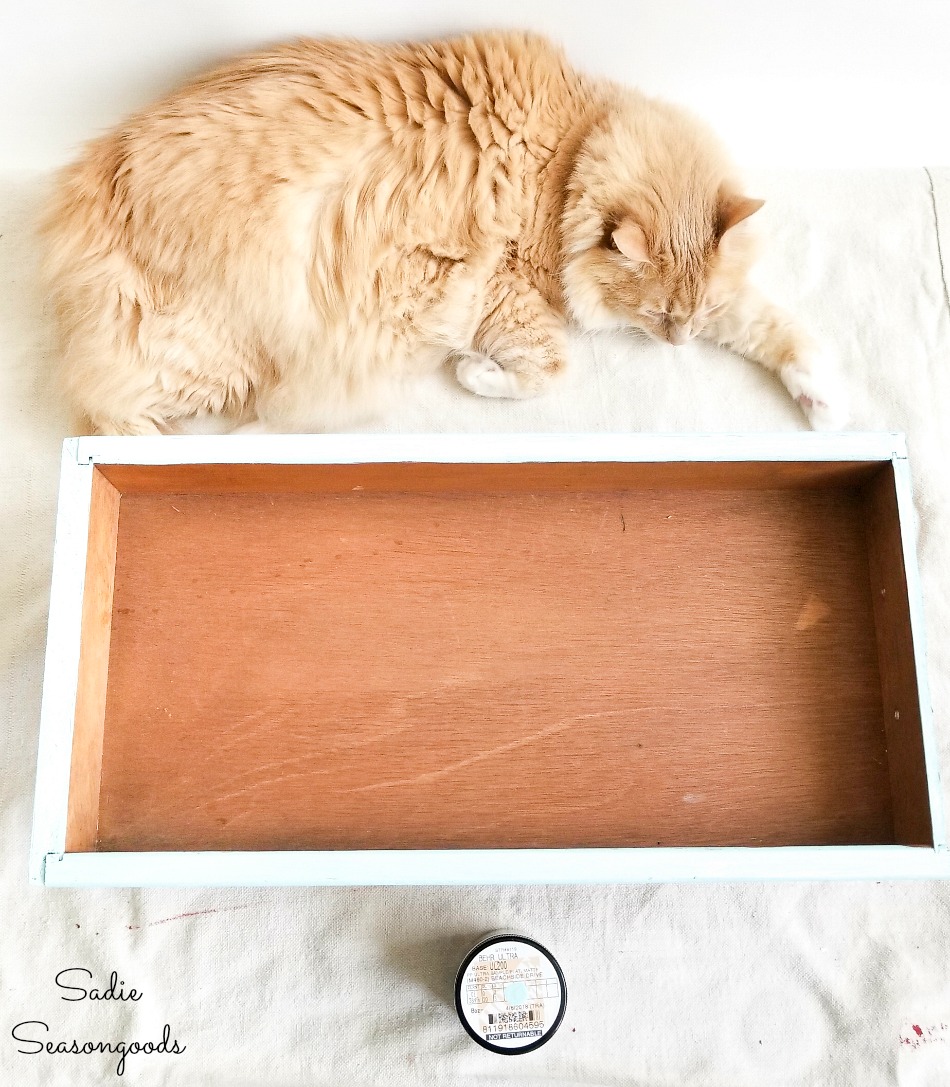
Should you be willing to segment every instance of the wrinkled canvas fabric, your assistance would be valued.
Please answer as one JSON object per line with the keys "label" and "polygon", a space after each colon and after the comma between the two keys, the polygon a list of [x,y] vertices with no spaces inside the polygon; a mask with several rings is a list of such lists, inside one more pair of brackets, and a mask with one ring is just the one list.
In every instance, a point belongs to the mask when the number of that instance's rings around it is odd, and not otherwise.
{"label": "wrinkled canvas fabric", "polygon": [[[460,1084],[752,1087],[827,1085],[942,1087],[950,1081],[950,883],[801,883],[570,887],[151,890],[59,890],[28,886],[26,876],[60,443],[70,424],[50,392],[51,328],[36,286],[36,247],[30,232],[45,180],[20,176],[0,184],[0,1064],[0,1084],[82,1087],[112,1082],[199,1087],[293,1087]],[[853,407],[853,429],[906,431],[914,479],[932,691],[944,778],[950,779],[950,314],[941,258],[950,262],[950,170],[760,175],[749,190],[768,199],[761,216],[771,240],[757,278],[837,349]],[[744,361],[699,343],[674,350],[619,335],[574,339],[571,371],[560,388],[537,402],[475,399],[438,374],[378,428],[392,432],[619,431],[714,432],[802,430],[806,425],[776,380]],[[453,971],[477,936],[497,928],[520,930],[550,947],[564,967],[571,997],[559,1035],[538,1052],[512,1059],[482,1051],[460,1030],[451,1005]],[[178,1041],[181,1053],[130,1054],[117,1081],[117,1054],[39,1054],[12,1034],[48,1042],[143,1042]],[[78,994],[109,989],[111,973],[141,999],[95,1000]]]}

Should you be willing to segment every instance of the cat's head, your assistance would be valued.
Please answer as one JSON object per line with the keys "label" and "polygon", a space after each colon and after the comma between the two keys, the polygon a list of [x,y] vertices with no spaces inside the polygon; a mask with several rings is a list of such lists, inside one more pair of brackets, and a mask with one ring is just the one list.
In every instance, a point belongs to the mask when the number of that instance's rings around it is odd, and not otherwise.
{"label": "cat's head", "polygon": [[747,220],[763,203],[745,196],[731,179],[732,169],[717,142],[703,126],[679,109],[631,94],[591,132],[578,155],[568,187],[562,224],[562,280],[570,312],[583,328],[635,328],[674,345],[698,335],[740,289],[755,255],[755,239]]}

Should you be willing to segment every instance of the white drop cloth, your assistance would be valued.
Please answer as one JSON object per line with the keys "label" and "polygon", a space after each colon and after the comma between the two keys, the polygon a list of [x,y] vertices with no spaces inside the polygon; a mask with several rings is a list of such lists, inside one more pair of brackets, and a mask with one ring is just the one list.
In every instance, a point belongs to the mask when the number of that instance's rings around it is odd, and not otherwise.
{"label": "white drop cloth", "polygon": [[[59,450],[69,422],[46,388],[51,329],[35,284],[36,248],[29,231],[45,179],[19,177],[0,184],[0,1050],[0,1087],[79,1087],[116,1081],[109,1056],[20,1055],[10,1030],[25,1019],[45,1021],[49,1040],[158,1040],[165,1022],[186,1050],[181,1056],[130,1056],[124,1083],[197,1087],[287,1087],[480,1084],[747,1087],[827,1085],[943,1087],[950,1083],[950,884],[805,884],[447,889],[56,890],[27,886],[26,876]],[[950,170],[761,176],[749,190],[769,199],[761,217],[772,238],[758,278],[838,349],[858,429],[906,431],[922,528],[919,545],[929,636],[929,666],[945,781],[950,777],[950,312],[939,252],[950,263]],[[669,350],[617,335],[575,342],[572,373],[560,390],[535,402],[475,399],[441,376],[428,381],[385,425],[391,431],[725,431],[805,429],[804,421],[775,380],[744,361],[700,344]],[[500,926],[522,931],[546,943],[563,962],[571,992],[566,1018],[557,1037],[535,1054],[510,1059],[482,1051],[459,1029],[450,1002],[452,972],[472,938]],[[68,967],[87,967],[103,987],[111,971],[144,994],[139,1002],[63,1002],[53,976]]]}

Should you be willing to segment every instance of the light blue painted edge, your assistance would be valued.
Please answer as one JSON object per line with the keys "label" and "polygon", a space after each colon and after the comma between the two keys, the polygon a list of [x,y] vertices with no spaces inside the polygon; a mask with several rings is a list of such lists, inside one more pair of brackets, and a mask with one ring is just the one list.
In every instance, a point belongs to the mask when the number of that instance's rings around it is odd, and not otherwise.
{"label": "light blue painted edge", "polygon": [[46,861],[46,885],[126,887],[297,886],[584,884],[772,880],[950,879],[950,855],[923,847],[893,846],[821,846],[815,847],[618,848],[514,850],[424,850],[241,852],[93,853],[51,854]]}
{"label": "light blue painted edge", "polygon": [[907,455],[903,435],[886,433],[843,433],[786,432],[727,435],[607,434],[510,434],[506,433],[420,434],[238,435],[135,437],[85,437],[78,440],[79,463],[154,464],[221,463],[353,463],[424,462],[499,463],[575,461],[659,462],[664,461],[738,461],[885,460]]}
{"label": "light blue painted edge", "polygon": [[29,865],[29,882],[42,883],[45,859],[48,852],[65,850],[68,796],[75,704],[78,681],[81,625],[93,468],[77,463],[77,439],[67,439],[63,444],[55,536],[53,548],[53,563],[38,747],[36,781]]}

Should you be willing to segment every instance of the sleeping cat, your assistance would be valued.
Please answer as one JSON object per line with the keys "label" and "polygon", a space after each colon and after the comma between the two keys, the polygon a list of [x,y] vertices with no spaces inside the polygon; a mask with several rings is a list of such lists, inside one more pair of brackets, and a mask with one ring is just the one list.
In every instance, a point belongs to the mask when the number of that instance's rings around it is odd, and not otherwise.
{"label": "sleeping cat", "polygon": [[541,37],[516,33],[487,33],[427,44],[385,46],[345,41],[304,41],[238,59],[185,86],[93,143],[62,175],[46,219],[49,280],[63,339],[64,379],[71,398],[101,433],[164,433],[189,416],[220,412],[263,430],[333,430],[385,409],[405,381],[449,362],[464,388],[488,397],[527,397],[542,392],[566,366],[566,323],[587,329],[633,328],[675,345],[698,335],[731,348],[777,374],[815,428],[835,428],[844,416],[824,354],[795,321],[746,284],[755,244],[748,220],[762,204],[744,195],[720,146],[703,126],[679,109],[573,71],[562,53]]}

